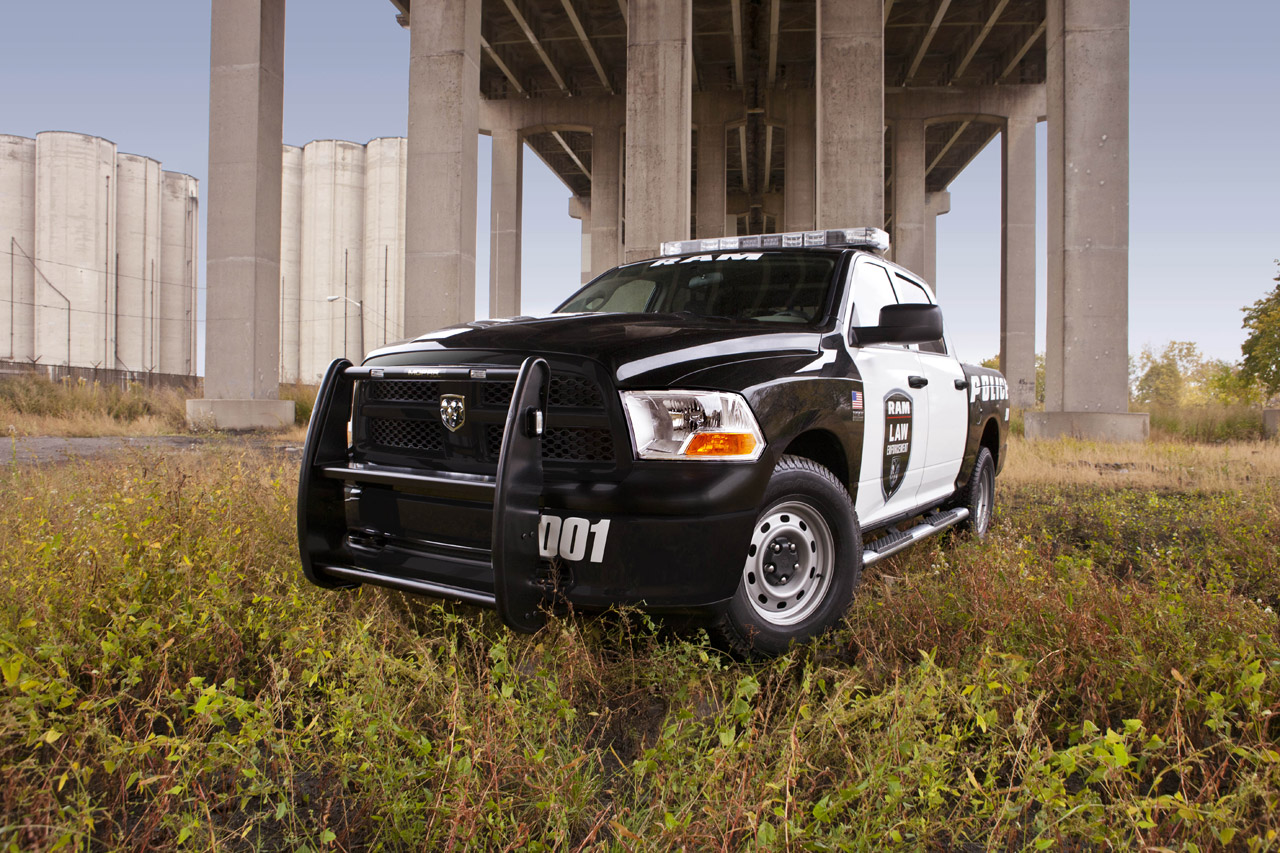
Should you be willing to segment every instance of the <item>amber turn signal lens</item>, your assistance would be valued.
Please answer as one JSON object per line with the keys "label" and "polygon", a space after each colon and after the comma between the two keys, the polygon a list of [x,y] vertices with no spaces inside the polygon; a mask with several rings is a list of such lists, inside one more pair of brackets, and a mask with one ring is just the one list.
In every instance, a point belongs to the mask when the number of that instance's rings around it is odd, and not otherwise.
{"label": "amber turn signal lens", "polygon": [[685,456],[703,457],[748,456],[755,450],[756,439],[749,433],[698,433],[691,438],[684,451]]}

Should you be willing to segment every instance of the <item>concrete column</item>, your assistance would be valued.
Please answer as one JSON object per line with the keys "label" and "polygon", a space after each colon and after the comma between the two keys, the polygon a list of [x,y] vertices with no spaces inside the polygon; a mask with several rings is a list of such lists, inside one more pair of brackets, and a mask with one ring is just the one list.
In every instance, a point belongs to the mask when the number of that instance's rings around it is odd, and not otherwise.
{"label": "concrete column", "polygon": [[447,2],[420,2],[413,5],[411,13],[404,319],[404,334],[411,336],[474,318],[479,96],[480,0],[451,0]]}
{"label": "concrete column", "polygon": [[494,317],[512,317],[520,314],[521,239],[523,142],[520,133],[514,130],[494,130],[492,136],[491,220],[489,316]]}
{"label": "concrete column", "polygon": [[813,90],[797,90],[786,102],[787,116],[786,135],[783,231],[812,230],[815,226],[816,196],[816,96]]}
{"label": "concrete column", "polygon": [[951,200],[949,190],[926,194],[925,221],[925,259],[922,274],[933,289],[936,295],[937,289],[937,217],[949,213]]}
{"label": "concrete column", "polygon": [[816,226],[822,228],[884,225],[884,63],[883,0],[817,0],[817,185]]}
{"label": "concrete column", "polygon": [[590,230],[591,272],[594,277],[617,265],[621,260],[620,202],[621,180],[620,171],[622,142],[619,128],[610,121],[594,126],[592,138],[592,169]]}
{"label": "concrete column", "polygon": [[697,164],[697,238],[724,237],[724,225],[726,213],[725,136],[725,123],[718,99],[714,99],[706,93],[700,93],[694,100],[694,121],[698,127]]}
{"label": "concrete column", "polygon": [[628,29],[626,115],[626,180],[636,191],[625,193],[625,260],[630,261],[655,256],[662,241],[688,238],[690,220],[691,160],[691,0],[634,0],[629,4]]}
{"label": "concrete column", "polygon": [[925,219],[926,215],[925,152],[925,123],[918,119],[902,119],[894,125],[893,210],[893,248],[895,262],[914,272],[922,272],[925,264]]}
{"label": "concrete column", "polygon": [[282,121],[285,0],[219,0],[212,8],[211,51],[208,244],[206,322],[205,399],[187,401],[188,420],[198,425],[235,429],[277,426],[293,423],[293,402],[278,400],[282,162]]}
{"label": "concrete column", "polygon": [[1027,436],[1035,437],[1065,434],[1141,441],[1148,433],[1147,415],[1128,414],[1128,232],[1129,0],[1047,0],[1048,194],[1048,330],[1046,346],[1046,413],[1027,421]]}
{"label": "concrete column", "polygon": [[1001,306],[1001,327],[1000,368],[1009,382],[1010,400],[1014,406],[1025,408],[1035,406],[1036,248],[1036,118],[1030,117],[1009,117],[1002,132]]}
{"label": "concrete column", "polygon": [[575,195],[569,198],[568,211],[570,218],[580,222],[580,280],[582,284],[589,282],[594,276],[591,270],[592,255],[591,244],[591,201],[589,197],[580,197]]}

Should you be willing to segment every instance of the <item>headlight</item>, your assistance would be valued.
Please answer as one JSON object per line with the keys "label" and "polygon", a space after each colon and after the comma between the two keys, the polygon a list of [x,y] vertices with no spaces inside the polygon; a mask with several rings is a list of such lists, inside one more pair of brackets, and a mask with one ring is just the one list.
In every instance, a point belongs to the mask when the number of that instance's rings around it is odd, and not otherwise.
{"label": "headlight", "polygon": [[765,445],[764,437],[746,401],[739,394],[723,392],[684,391],[622,391],[621,395],[637,457],[643,459],[706,459],[752,461],[760,457]]}

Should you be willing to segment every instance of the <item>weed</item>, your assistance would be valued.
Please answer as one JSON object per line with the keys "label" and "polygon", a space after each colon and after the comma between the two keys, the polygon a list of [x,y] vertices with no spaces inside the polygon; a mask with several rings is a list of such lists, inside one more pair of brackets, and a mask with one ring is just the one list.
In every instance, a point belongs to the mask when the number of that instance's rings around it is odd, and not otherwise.
{"label": "weed", "polygon": [[767,665],[731,662],[696,634],[673,635],[637,612],[557,618],[535,636],[511,635],[491,613],[370,588],[335,593],[312,588],[300,577],[294,541],[295,464],[281,456],[219,447],[193,454],[132,453],[93,463],[7,468],[0,476],[7,523],[0,531],[0,842],[10,848],[420,849],[1275,849],[1280,828],[1280,631],[1277,627],[1280,496],[1271,484],[1277,462],[1262,446],[1119,448],[1068,443],[1014,444],[992,533],[982,542],[925,543],[869,570],[844,627]]}

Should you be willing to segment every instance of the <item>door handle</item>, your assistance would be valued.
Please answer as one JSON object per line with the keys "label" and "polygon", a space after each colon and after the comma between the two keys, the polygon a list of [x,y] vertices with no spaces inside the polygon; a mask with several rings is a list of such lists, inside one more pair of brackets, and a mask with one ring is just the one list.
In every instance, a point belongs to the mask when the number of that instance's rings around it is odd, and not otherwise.
{"label": "door handle", "polygon": [[954,385],[957,390],[966,390],[969,386],[969,382],[965,379],[954,379]]}
{"label": "door handle", "polygon": [[928,385],[928,378],[923,376],[913,375],[909,377],[908,383],[911,388],[919,389]]}

